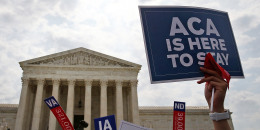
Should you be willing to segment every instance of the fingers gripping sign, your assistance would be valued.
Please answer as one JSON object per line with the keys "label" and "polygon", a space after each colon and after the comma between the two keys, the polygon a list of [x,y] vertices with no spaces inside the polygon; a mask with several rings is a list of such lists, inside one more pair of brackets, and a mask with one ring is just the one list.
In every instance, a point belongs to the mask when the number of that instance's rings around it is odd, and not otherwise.
{"label": "fingers gripping sign", "polygon": [[208,53],[206,56],[204,67],[207,69],[209,69],[209,70],[204,72],[205,76],[205,77],[214,76],[220,79],[222,79],[226,81],[228,86],[227,87],[229,86],[229,82],[231,78],[230,74],[224,69],[216,62],[211,54],[212,53]]}
{"label": "fingers gripping sign", "polygon": [[226,91],[229,85],[230,77],[230,76],[221,66],[216,63],[214,59],[211,55],[212,54],[208,53],[205,60],[205,68],[203,68],[201,67],[200,69],[205,75],[206,76],[196,83],[200,84],[205,82],[205,97],[212,112],[224,112],[224,102]]}
{"label": "fingers gripping sign", "polygon": [[[227,89],[227,85],[226,81],[221,78],[216,72],[212,71],[213,73],[210,74],[211,76],[204,78],[197,82],[200,84],[206,82],[205,87],[205,97],[207,101],[209,106],[211,107],[211,111],[217,111],[221,112],[224,111],[224,106],[223,101],[224,103],[225,94]],[[204,68],[199,69],[204,73],[212,72],[211,71],[211,70]],[[214,100],[214,105],[213,103]]]}

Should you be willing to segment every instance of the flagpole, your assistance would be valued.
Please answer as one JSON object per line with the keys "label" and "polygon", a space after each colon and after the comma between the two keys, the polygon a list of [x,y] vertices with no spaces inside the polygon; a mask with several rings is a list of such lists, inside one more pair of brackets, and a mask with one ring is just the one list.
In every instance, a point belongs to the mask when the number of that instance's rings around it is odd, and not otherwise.
{"label": "flagpole", "polygon": [[210,111],[213,112],[213,106],[214,98],[214,94],[215,88],[213,88],[212,91],[211,103],[211,107]]}

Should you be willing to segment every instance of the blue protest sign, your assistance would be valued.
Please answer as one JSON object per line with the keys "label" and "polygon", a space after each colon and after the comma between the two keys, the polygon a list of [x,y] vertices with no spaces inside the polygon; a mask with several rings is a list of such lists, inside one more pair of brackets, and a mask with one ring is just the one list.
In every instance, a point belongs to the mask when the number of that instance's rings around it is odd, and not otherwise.
{"label": "blue protest sign", "polygon": [[204,65],[205,56],[207,53],[211,53],[219,65],[229,72],[232,77],[243,78],[244,76],[238,52],[228,15],[226,12],[209,9],[192,7],[169,7],[153,6],[155,7],[147,6],[139,6],[139,9],[142,22],[143,32],[150,75],[151,81],[153,83],[196,79],[204,75],[199,71],[199,67]]}
{"label": "blue protest sign", "polygon": [[52,109],[56,107],[60,106],[56,99],[52,96],[50,97],[45,99],[44,101],[50,109]]}
{"label": "blue protest sign", "polygon": [[182,102],[174,101],[174,111],[181,111],[185,112],[185,102]]}
{"label": "blue protest sign", "polygon": [[116,130],[115,116],[114,115],[110,115],[110,116],[103,117],[94,119],[95,130]]}

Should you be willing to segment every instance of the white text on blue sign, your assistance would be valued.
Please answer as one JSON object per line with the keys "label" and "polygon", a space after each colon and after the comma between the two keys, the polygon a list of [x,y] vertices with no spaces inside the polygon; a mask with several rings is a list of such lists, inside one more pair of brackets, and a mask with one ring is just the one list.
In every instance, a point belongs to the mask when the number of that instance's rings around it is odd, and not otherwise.
{"label": "white text on blue sign", "polygon": [[58,106],[60,106],[53,96],[44,100],[46,104],[47,104],[50,109],[52,109]]}
{"label": "white text on blue sign", "polygon": [[174,110],[179,111],[185,111],[185,102],[176,102],[175,100],[174,105]]}
{"label": "white text on blue sign", "polygon": [[[166,44],[168,51],[168,52],[177,51],[183,51],[186,45],[191,51],[194,50],[209,50],[209,53],[211,53],[213,57],[215,57],[218,64],[223,65],[228,65],[229,55],[227,52],[226,44],[224,39],[222,38],[212,20],[208,18],[206,21],[206,25],[202,28],[195,28],[194,25],[196,24],[200,24],[201,22],[200,18],[195,17],[191,17],[184,23],[182,23],[178,17],[173,17],[172,20],[171,28],[169,34],[169,39],[168,37],[166,40]],[[188,67],[194,64],[194,61],[192,55],[188,53],[185,53],[181,54],[168,54],[166,58],[171,59],[173,68],[177,68],[177,62],[181,64],[183,66]],[[203,51],[197,53],[196,56],[199,65],[204,65],[205,56],[207,52]],[[198,37],[188,37],[187,40],[188,40],[188,44],[183,44],[182,39],[175,36],[177,34],[183,35],[187,36],[190,35],[187,30]],[[223,51],[221,53],[217,52],[210,52],[210,49],[211,50],[219,50]],[[187,24],[187,28],[182,24]],[[206,36],[208,37],[199,37],[202,35]],[[174,38],[170,38],[172,36],[174,36]],[[219,38],[214,38],[217,36]],[[214,36],[215,37],[210,37],[210,36]],[[184,60],[187,59],[189,60]]]}

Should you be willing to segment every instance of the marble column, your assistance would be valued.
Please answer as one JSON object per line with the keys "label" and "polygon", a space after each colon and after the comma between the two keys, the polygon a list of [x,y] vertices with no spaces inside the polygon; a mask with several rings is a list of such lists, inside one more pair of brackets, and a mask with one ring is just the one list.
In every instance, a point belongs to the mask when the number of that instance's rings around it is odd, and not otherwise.
{"label": "marble column", "polygon": [[68,82],[68,91],[67,102],[67,106],[66,113],[68,117],[72,124],[74,123],[74,102],[75,88],[75,84],[76,80],[74,79],[69,79]]}
{"label": "marble column", "polygon": [[[58,79],[53,79],[53,84],[52,97],[53,95],[58,102],[59,92],[60,80]],[[55,130],[56,128],[56,122],[57,122],[55,117],[52,112],[50,112],[49,125],[49,129],[51,130]]]}
{"label": "marble column", "polygon": [[27,98],[26,99],[28,92],[29,82],[29,78],[22,78],[22,89],[20,97],[19,105],[18,109],[17,114],[15,125],[15,130],[22,130],[23,128],[23,124],[26,106],[26,102]]}
{"label": "marble column", "polygon": [[84,121],[86,121],[89,125],[88,127],[83,130],[91,130],[91,97],[92,89],[91,91],[92,87],[92,81],[90,80],[85,80],[85,101],[84,105],[85,103],[84,110]]}
{"label": "marble column", "polygon": [[131,100],[132,104],[131,102],[132,106],[131,104],[132,108],[131,107],[132,111],[132,115],[133,123],[137,125],[138,125],[140,124],[139,119],[139,113],[138,102],[137,89],[137,85],[138,81],[136,80],[132,80],[131,82],[130,80],[131,88]]}
{"label": "marble column", "polygon": [[43,91],[45,80],[46,79],[37,79],[37,89],[35,99],[34,109],[33,113],[32,124],[32,128],[30,129],[34,130],[38,130],[39,128],[41,115],[43,99]]}
{"label": "marble column", "polygon": [[122,119],[123,121],[123,103],[122,90],[122,86],[123,82],[119,80],[117,80],[116,83],[116,121],[117,127],[119,130],[119,126],[121,122]]}
{"label": "marble column", "polygon": [[108,116],[107,115],[107,87],[108,81],[106,80],[101,80],[100,83],[101,87],[100,98],[100,117]]}

